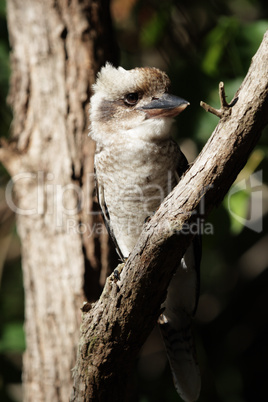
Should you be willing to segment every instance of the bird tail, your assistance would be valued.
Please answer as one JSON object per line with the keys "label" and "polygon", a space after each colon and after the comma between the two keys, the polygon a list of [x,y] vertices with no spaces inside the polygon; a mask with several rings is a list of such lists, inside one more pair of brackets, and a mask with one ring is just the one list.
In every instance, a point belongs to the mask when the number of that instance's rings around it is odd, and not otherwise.
{"label": "bird tail", "polygon": [[184,311],[182,311],[170,320],[164,312],[160,317],[158,321],[164,341],[173,377],[174,384],[177,391],[181,398],[186,402],[193,402],[197,400],[199,396],[201,385],[200,373],[197,361],[195,348],[191,326],[191,316]]}

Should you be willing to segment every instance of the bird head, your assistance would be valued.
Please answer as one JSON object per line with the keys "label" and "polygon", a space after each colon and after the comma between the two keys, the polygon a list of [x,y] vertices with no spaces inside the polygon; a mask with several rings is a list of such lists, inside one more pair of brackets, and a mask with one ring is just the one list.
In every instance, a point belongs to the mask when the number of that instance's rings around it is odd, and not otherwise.
{"label": "bird head", "polygon": [[167,74],[155,68],[137,68],[130,70],[126,70],[121,67],[115,68],[111,64],[107,63],[100,71],[97,77],[97,81],[93,86],[93,94],[90,105],[91,136],[97,142],[106,144],[117,141],[121,138],[125,141],[132,138],[148,141],[165,139],[169,136],[170,126],[174,118],[189,105],[189,102],[176,96],[169,94],[170,81]]}

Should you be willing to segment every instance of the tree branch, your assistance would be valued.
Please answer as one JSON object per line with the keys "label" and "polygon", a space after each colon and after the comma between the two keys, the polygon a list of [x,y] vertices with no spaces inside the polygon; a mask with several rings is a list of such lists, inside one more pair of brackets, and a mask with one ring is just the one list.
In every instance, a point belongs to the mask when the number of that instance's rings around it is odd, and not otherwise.
{"label": "tree branch", "polygon": [[231,102],[232,107],[226,104],[224,92],[222,86],[222,109],[228,108],[228,114],[220,113],[221,120],[194,164],[187,172],[173,191],[166,198],[150,221],[146,223],[138,242],[123,268],[119,280],[112,275],[108,278],[100,300],[88,311],[88,304],[84,309],[78,357],[74,373],[74,386],[72,401],[119,401],[124,399],[124,394],[126,377],[139,350],[154,326],[160,313],[160,307],[165,297],[167,287],[177,265],[194,236],[193,225],[198,225],[203,218],[207,216],[212,209],[220,203],[238,174],[245,164],[250,154],[260,137],[262,130],[268,123],[268,32],[266,32],[262,44],[253,59],[247,75],[235,96],[236,102]]}

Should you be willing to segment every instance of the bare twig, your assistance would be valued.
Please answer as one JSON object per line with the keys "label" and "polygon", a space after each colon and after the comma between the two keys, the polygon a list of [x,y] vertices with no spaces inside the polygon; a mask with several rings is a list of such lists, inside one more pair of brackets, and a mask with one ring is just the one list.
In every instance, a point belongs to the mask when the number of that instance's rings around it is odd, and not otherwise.
{"label": "bare twig", "polygon": [[237,96],[230,104],[227,103],[226,98],[224,86],[224,83],[220,81],[219,86],[219,95],[221,104],[221,108],[217,109],[213,107],[202,101],[200,102],[200,106],[204,108],[206,111],[211,113],[215,115],[220,118],[221,118],[230,114],[231,110],[231,108],[235,105],[238,100]]}

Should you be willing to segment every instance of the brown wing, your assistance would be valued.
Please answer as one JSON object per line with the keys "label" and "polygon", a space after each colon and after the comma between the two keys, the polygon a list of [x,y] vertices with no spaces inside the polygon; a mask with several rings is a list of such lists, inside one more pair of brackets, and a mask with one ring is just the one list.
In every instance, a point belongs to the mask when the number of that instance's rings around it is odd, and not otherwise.
{"label": "brown wing", "polygon": [[113,242],[116,250],[121,260],[124,261],[125,259],[119,247],[113,232],[113,230],[110,223],[110,218],[108,209],[105,200],[105,190],[103,186],[99,185],[97,177],[96,170],[95,171],[95,183],[98,201],[100,206],[104,222],[105,225],[109,235]]}

